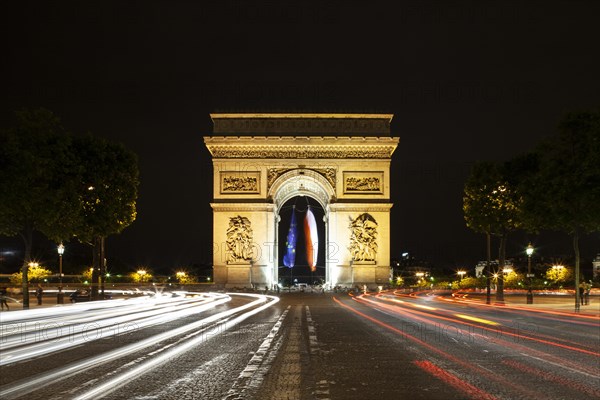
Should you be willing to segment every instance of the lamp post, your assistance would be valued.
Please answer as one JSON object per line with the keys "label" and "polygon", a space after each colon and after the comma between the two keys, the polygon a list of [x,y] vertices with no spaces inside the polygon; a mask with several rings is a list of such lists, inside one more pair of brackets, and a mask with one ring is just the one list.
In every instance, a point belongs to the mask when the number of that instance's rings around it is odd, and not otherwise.
{"label": "lamp post", "polygon": [[460,281],[462,281],[463,277],[466,273],[467,272],[463,270],[459,270],[457,273],[460,277]]}
{"label": "lamp post", "polygon": [[57,250],[59,257],[59,284],[57,298],[57,304],[63,304],[64,302],[64,294],[62,290],[62,275],[63,277],[62,268],[62,259],[65,249],[64,244],[63,246],[62,242],[58,245]]}
{"label": "lamp post", "polygon": [[527,274],[528,282],[527,301],[526,299],[527,304],[533,304],[533,295],[531,286],[532,284],[532,277],[534,276],[531,272],[531,257],[534,251],[534,248],[531,243],[529,243],[526,249],[526,253],[528,257],[528,272]]}

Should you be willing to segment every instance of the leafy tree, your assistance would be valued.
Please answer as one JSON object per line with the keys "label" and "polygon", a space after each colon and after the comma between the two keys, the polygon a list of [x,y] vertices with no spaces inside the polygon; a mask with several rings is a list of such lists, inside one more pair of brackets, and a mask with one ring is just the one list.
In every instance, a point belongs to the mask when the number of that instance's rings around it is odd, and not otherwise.
{"label": "leafy tree", "polygon": [[130,277],[134,283],[146,283],[152,280],[153,279],[153,275],[149,271],[141,270],[137,271],[130,274]]}
{"label": "leafy tree", "polygon": [[73,164],[73,157],[69,150],[70,138],[62,126],[59,119],[52,112],[43,109],[21,110],[16,113],[17,122],[15,127],[4,129],[0,132],[0,184],[2,188],[0,195],[0,234],[8,236],[20,236],[24,243],[24,258],[21,270],[22,276],[23,308],[29,308],[28,273],[28,266],[31,261],[31,255],[34,231],[39,231],[51,238],[62,236],[77,215],[70,213],[76,200],[71,189],[74,181],[73,174],[69,173]]}
{"label": "leafy tree", "polygon": [[[67,240],[75,236],[81,241],[93,244],[94,250],[95,282],[100,274],[102,288],[104,283],[104,240],[108,235],[120,232],[135,220],[139,175],[136,155],[118,144],[88,135],[76,137],[67,133],[56,116],[50,111],[43,109],[17,111],[17,123],[15,127],[0,131],[0,183],[3,189],[0,195],[0,234],[10,236],[21,235],[25,246],[25,255],[22,268],[23,308],[29,308],[28,267],[31,257],[33,231],[38,231],[56,242]],[[99,288],[94,285],[95,297]]]}
{"label": "leafy tree", "polygon": [[[28,269],[27,278],[29,282],[33,282],[40,281],[47,277],[51,275],[51,271],[43,267],[36,263],[29,263]],[[23,272],[17,272],[10,275],[10,282],[16,285],[21,284],[23,280]]]}
{"label": "leafy tree", "polygon": [[514,288],[518,287],[518,283],[523,280],[523,275],[518,273],[513,270],[507,273],[503,274],[504,276],[503,281],[504,279],[505,286],[510,288]]}
{"label": "leafy tree", "polygon": [[92,298],[98,298],[98,279],[103,293],[106,270],[104,248],[104,240],[108,235],[119,233],[133,222],[136,218],[136,204],[139,182],[139,172],[137,162],[137,156],[119,143],[113,143],[101,138],[90,135],[86,135],[74,139],[73,143],[74,153],[77,154],[80,180],[78,195],[81,206],[81,217],[79,225],[75,228],[75,234],[80,241],[91,244],[94,250],[93,257]]}
{"label": "leafy tree", "polygon": [[85,268],[82,274],[84,281],[91,282],[92,280],[93,271],[93,267],[89,267],[91,268]]}
{"label": "leafy tree", "polygon": [[[575,256],[575,287],[578,287],[580,279],[580,261],[579,238],[582,233],[600,232],[600,111],[581,111],[567,113],[560,122],[558,134],[537,146],[535,154],[536,164],[527,178],[520,184],[520,190],[524,195],[524,208],[527,224],[529,230],[551,229],[571,234]],[[580,300],[577,289],[575,310],[579,310]]]}
{"label": "leafy tree", "polygon": [[549,268],[546,272],[545,276],[547,280],[551,281],[555,284],[560,284],[564,283],[570,279],[572,275],[571,269],[564,267],[558,267],[554,266]]}
{"label": "leafy tree", "polygon": [[463,289],[470,288],[477,288],[480,281],[475,277],[471,277],[467,276],[460,280],[453,282],[453,287],[455,282],[456,284],[457,288]]}
{"label": "leafy tree", "polygon": [[[470,175],[465,183],[463,201],[463,209],[466,225],[476,232],[486,234],[488,244],[487,248],[488,268],[490,264],[490,238],[492,234],[500,237],[499,256],[499,266],[504,267],[506,242],[508,234],[520,227],[521,198],[515,187],[511,185],[507,176],[508,172],[507,166],[501,166],[488,162],[480,162],[474,165]],[[503,284],[503,279],[500,273],[496,294],[496,301],[504,301]],[[488,269],[487,274],[488,299],[490,286],[489,281],[490,272]]]}
{"label": "leafy tree", "polygon": [[182,285],[196,283],[196,279],[195,276],[189,274],[184,272],[178,272],[174,275],[178,283]]}

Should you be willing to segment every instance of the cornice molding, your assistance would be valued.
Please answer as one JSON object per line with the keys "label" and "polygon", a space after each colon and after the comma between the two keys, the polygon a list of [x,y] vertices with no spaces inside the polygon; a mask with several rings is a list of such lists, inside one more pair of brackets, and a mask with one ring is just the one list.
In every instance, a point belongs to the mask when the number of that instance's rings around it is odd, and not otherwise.
{"label": "cornice molding", "polygon": [[336,212],[359,212],[363,213],[368,212],[389,212],[392,207],[393,207],[393,203],[330,203],[328,207],[329,211]]}
{"label": "cornice molding", "polygon": [[214,211],[239,212],[244,212],[242,211],[251,212],[265,212],[263,211],[272,212],[274,209],[274,205],[271,203],[218,203],[209,203]]}
{"label": "cornice molding", "polygon": [[361,159],[390,159],[399,142],[399,138],[393,137],[253,137],[238,137],[212,136],[204,138],[205,144],[213,158],[229,159],[233,158],[256,159],[338,159],[342,158]]}
{"label": "cornice molding", "polygon": [[354,114],[332,113],[326,114],[304,113],[297,114],[293,113],[242,113],[238,114],[232,113],[215,113],[210,115],[214,126],[213,133],[232,133],[236,134],[267,133],[311,134],[324,133],[383,134],[390,135],[390,124],[394,114]]}

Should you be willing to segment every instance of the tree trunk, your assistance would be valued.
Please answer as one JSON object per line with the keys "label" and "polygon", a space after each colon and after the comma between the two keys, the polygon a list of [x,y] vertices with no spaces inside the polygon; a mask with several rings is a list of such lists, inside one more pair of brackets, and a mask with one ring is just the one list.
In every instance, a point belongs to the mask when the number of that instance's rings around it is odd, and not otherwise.
{"label": "tree trunk", "polygon": [[486,304],[491,304],[491,271],[490,267],[491,261],[491,233],[486,231],[487,251],[487,255],[486,272],[485,270],[486,276]]}
{"label": "tree trunk", "polygon": [[102,237],[100,239],[101,243],[100,260],[100,299],[104,299],[105,284],[106,270],[105,246],[105,239],[106,238]]}
{"label": "tree trunk", "polygon": [[578,241],[579,237],[578,233],[578,229],[575,229],[573,236],[573,244],[575,255],[575,312],[579,312],[580,310],[581,299],[579,287],[580,283],[580,255]]}
{"label": "tree trunk", "polygon": [[503,272],[505,264],[505,254],[506,240],[507,234],[503,233],[500,237],[499,258],[498,284],[496,295],[496,301],[500,303],[504,303],[504,281]]}
{"label": "tree trunk", "polygon": [[91,296],[92,300],[98,300],[99,296],[99,279],[101,272],[101,266],[103,262],[103,238],[99,237],[94,237],[93,242],[93,266],[91,288]]}
{"label": "tree trunk", "polygon": [[22,268],[22,279],[23,309],[29,309],[30,304],[29,299],[28,271],[31,260],[32,245],[33,239],[33,229],[26,227],[24,231],[20,234],[23,240],[25,249],[24,258]]}

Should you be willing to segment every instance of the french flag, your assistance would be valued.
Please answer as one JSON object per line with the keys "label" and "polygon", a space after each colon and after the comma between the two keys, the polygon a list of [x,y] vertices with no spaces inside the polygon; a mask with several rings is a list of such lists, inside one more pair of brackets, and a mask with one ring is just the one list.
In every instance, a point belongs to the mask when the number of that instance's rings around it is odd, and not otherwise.
{"label": "french flag", "polygon": [[309,205],[306,214],[304,221],[304,228],[306,247],[306,251],[307,261],[310,267],[311,271],[316,271],[317,258],[318,254],[318,237],[316,221],[314,215],[311,210]]}

